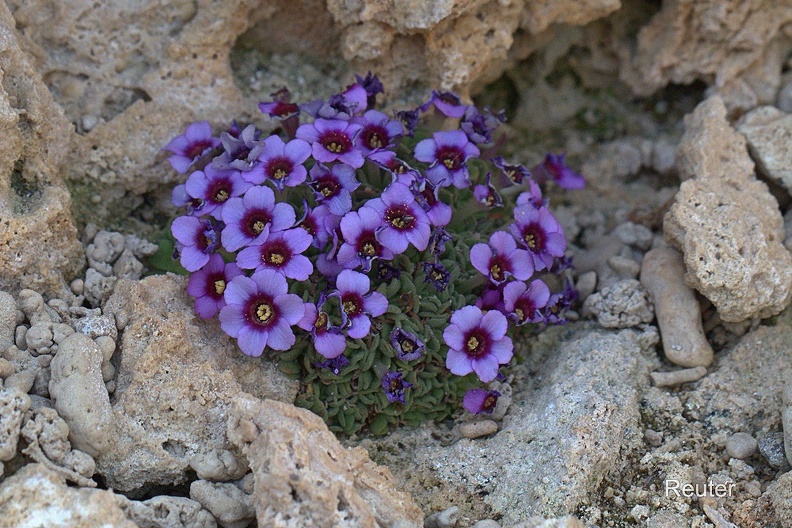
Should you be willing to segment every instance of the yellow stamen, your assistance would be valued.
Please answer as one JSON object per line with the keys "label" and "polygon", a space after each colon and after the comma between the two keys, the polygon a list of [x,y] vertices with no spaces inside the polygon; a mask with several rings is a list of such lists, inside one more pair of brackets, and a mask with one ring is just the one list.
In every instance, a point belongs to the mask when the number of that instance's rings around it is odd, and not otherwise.
{"label": "yellow stamen", "polygon": [[274,311],[271,305],[265,302],[261,302],[256,308],[256,317],[260,322],[265,323],[274,315]]}
{"label": "yellow stamen", "polygon": [[214,282],[214,287],[216,294],[221,295],[223,294],[226,287],[226,283],[223,279],[219,279],[215,281]]}

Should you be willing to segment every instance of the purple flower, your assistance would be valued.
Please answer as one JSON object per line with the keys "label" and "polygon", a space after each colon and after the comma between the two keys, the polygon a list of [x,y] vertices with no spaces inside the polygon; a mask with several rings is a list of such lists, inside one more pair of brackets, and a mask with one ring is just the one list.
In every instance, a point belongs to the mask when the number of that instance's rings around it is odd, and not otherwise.
{"label": "purple flower", "polygon": [[420,141],[416,146],[414,154],[416,159],[429,164],[426,174],[427,178],[436,186],[447,186],[452,184],[458,188],[466,188],[470,186],[469,174],[466,163],[468,159],[479,155],[480,151],[474,144],[470,143],[464,132],[459,130],[437,132],[433,133],[433,138]]}
{"label": "purple flower", "polygon": [[415,129],[418,123],[419,117],[419,109],[415,109],[410,111],[399,111],[395,113],[395,118],[401,122],[407,135],[410,137],[414,136]]}
{"label": "purple flower", "polygon": [[493,114],[486,108],[484,113],[480,113],[474,106],[468,106],[461,122],[460,127],[466,134],[471,142],[478,144],[484,144],[491,143],[492,132],[500,125],[500,123],[505,121],[505,113]]}
{"label": "purple flower", "polygon": [[376,275],[377,279],[381,282],[388,283],[395,279],[399,279],[402,271],[398,268],[388,263],[386,263],[380,260],[377,266]]}
{"label": "purple flower", "polygon": [[562,227],[551,213],[548,208],[544,207],[537,209],[531,204],[524,204],[516,207],[514,211],[515,223],[510,226],[511,233],[523,246],[527,248],[533,260],[535,270],[540,271],[551,267],[555,258],[563,256],[566,249],[567,243]]}
{"label": "purple flower", "polygon": [[224,151],[212,161],[212,166],[219,170],[237,170],[245,172],[250,171],[263,147],[262,142],[258,140],[261,132],[253,125],[248,125],[237,137],[228,132],[221,133],[221,140]]}
{"label": "purple flower", "polygon": [[578,292],[569,282],[561,292],[551,295],[545,307],[542,311],[545,321],[549,324],[565,324],[567,321],[565,315],[566,311],[570,308],[573,302],[578,299]]}
{"label": "purple flower", "polygon": [[250,171],[241,176],[250,182],[258,185],[269,179],[280,191],[285,187],[295,187],[305,181],[307,172],[303,164],[311,154],[311,147],[307,142],[301,139],[292,139],[287,145],[278,135],[272,135],[264,141],[263,148],[258,155],[259,163]]}
{"label": "purple flower", "polygon": [[292,206],[286,203],[276,203],[273,191],[267,187],[255,186],[249,189],[242,198],[231,198],[223,208],[222,215],[223,220],[226,225],[222,232],[221,238],[223,246],[227,251],[234,252],[245,246],[262,244],[269,236],[270,232],[282,231],[294,225],[296,215]]}
{"label": "purple flower", "polygon": [[321,249],[325,247],[331,235],[339,225],[340,218],[332,213],[328,207],[324,204],[311,208],[307,205],[307,201],[304,200],[304,213],[303,218],[296,222],[296,226],[301,228],[308,232],[313,238],[312,246]]}
{"label": "purple flower", "polygon": [[388,150],[382,150],[373,153],[367,158],[378,166],[390,172],[392,176],[392,181],[406,177],[411,180],[418,180],[423,179],[421,175],[416,170],[412,168],[405,162],[397,157],[395,152]]}
{"label": "purple flower", "polygon": [[208,214],[220,220],[223,206],[230,198],[241,195],[250,188],[251,184],[243,180],[238,171],[220,170],[214,168],[210,165],[202,171],[195,171],[190,175],[185,183],[186,192],[191,198],[202,200],[203,204],[200,210],[202,214]]}
{"label": "purple flower", "polygon": [[222,329],[230,336],[236,338],[243,353],[252,356],[260,356],[266,346],[278,351],[288,350],[295,342],[295,336],[291,328],[304,317],[305,305],[297,295],[289,294],[286,279],[280,274],[272,270],[265,269],[256,272],[249,278],[242,275],[235,276],[226,286],[225,295],[226,306],[221,309],[219,317]]}
{"label": "purple flower", "polygon": [[203,121],[188,125],[184,134],[173,138],[162,150],[169,151],[174,154],[167,159],[176,171],[183,174],[187,172],[190,166],[199,159],[221,144],[220,139],[213,137],[210,125],[208,121]]}
{"label": "purple flower", "polygon": [[333,280],[343,271],[347,269],[340,265],[337,260],[326,253],[320,253],[315,260],[317,270],[323,275]]}
{"label": "purple flower", "polygon": [[171,198],[171,203],[178,207],[187,207],[187,213],[191,215],[196,214],[201,214],[201,209],[203,206],[203,200],[190,197],[186,190],[185,184],[181,184],[174,187]]}
{"label": "purple flower", "polygon": [[357,83],[350,85],[343,93],[333,95],[329,98],[327,104],[320,100],[315,101],[302,105],[302,108],[311,115],[316,118],[348,120],[353,116],[361,114],[367,109],[368,93],[364,87]]}
{"label": "purple flower", "polygon": [[315,348],[318,353],[326,358],[331,359],[341,357],[346,347],[346,338],[342,333],[340,327],[331,324],[329,314],[322,310],[326,297],[322,295],[317,306],[310,303],[305,303],[305,315],[298,325],[302,329],[310,331]]}
{"label": "purple flower", "polygon": [[341,220],[340,227],[344,241],[338,250],[337,257],[338,263],[347,268],[352,269],[359,268],[365,272],[369,271],[373,260],[379,258],[387,260],[393,259],[394,255],[377,240],[376,233],[381,225],[381,218],[377,211],[369,207],[362,207],[359,211],[347,213]]}
{"label": "purple flower", "polygon": [[286,119],[290,117],[299,115],[300,111],[298,105],[290,102],[291,95],[288,89],[284,87],[270,95],[275,99],[271,102],[260,102],[258,106],[261,112],[268,115],[273,118],[280,120]]}
{"label": "purple flower", "polygon": [[427,247],[431,231],[429,218],[420,206],[416,203],[414,195],[406,185],[395,181],[382,194],[380,198],[369,200],[364,207],[372,208],[378,213],[381,220],[382,226],[377,232],[377,238],[382,245],[396,254],[405,252],[410,242],[421,252]]}
{"label": "purple flower", "polygon": [[544,321],[544,317],[541,313],[541,309],[547,306],[550,296],[550,291],[547,285],[542,281],[537,279],[531,282],[530,287],[523,282],[513,282],[506,285],[503,291],[504,305],[504,309],[511,319],[513,319],[518,326],[528,323],[535,323]]}
{"label": "purple flower", "polygon": [[510,275],[521,281],[529,279],[534,271],[533,260],[527,250],[517,249],[517,245],[512,235],[504,231],[499,231],[492,234],[489,240],[489,244],[479,243],[474,245],[470,251],[470,262],[479,271],[486,276],[496,285],[503,283]]}
{"label": "purple flower", "polygon": [[455,118],[462,118],[468,106],[462,103],[458,95],[452,92],[440,92],[432,90],[430,99],[420,107],[421,112],[426,112],[430,106],[434,105],[439,112],[448,117]]}
{"label": "purple flower", "polygon": [[414,334],[397,327],[393,329],[390,335],[391,343],[397,354],[398,359],[404,361],[412,361],[420,358],[425,349],[424,343]]}
{"label": "purple flower", "polygon": [[416,180],[412,183],[411,188],[415,196],[416,200],[421,206],[425,212],[432,226],[443,228],[451,221],[452,213],[452,208],[447,204],[438,199],[438,194],[439,188],[434,186],[431,182],[425,180],[419,184]]}
{"label": "purple flower", "polygon": [[486,207],[490,208],[493,207],[502,207],[503,203],[502,198],[495,188],[491,183],[491,173],[487,173],[486,178],[486,185],[476,185],[473,191],[473,194],[477,201]]}
{"label": "purple flower", "polygon": [[352,209],[351,192],[360,187],[360,182],[356,179],[354,169],[347,165],[336,164],[330,169],[317,162],[310,171],[311,180],[310,185],[314,191],[317,202],[327,205],[330,211],[337,216],[343,216]]}
{"label": "purple flower", "polygon": [[575,172],[565,164],[565,154],[557,155],[548,153],[543,162],[531,169],[537,179],[541,182],[549,180],[555,181],[559,186],[565,189],[582,189],[585,185],[585,181],[583,176]]}
{"label": "purple flower", "polygon": [[479,298],[474,305],[483,311],[492,310],[497,310],[505,314],[504,312],[503,293],[502,288],[503,284],[494,287],[492,284],[488,284],[481,293]]}
{"label": "purple flower", "polygon": [[191,274],[187,287],[188,294],[195,298],[194,307],[196,312],[201,318],[206,319],[214,317],[226,303],[224,299],[224,292],[229,281],[243,272],[233,263],[226,264],[220,254],[212,254],[207,264],[201,269]]}
{"label": "purple flower", "polygon": [[354,147],[355,138],[362,128],[361,125],[338,119],[331,120],[319,118],[312,124],[305,124],[300,126],[297,131],[297,138],[307,141],[311,143],[313,156],[318,162],[327,163],[339,161],[354,168],[360,168],[364,163],[364,158],[361,152]]}
{"label": "purple flower", "polygon": [[260,245],[246,247],[237,254],[237,263],[240,268],[260,271],[264,269],[272,269],[289,278],[300,281],[307,280],[313,270],[313,266],[310,260],[302,254],[312,243],[312,237],[304,229],[296,228],[270,234],[266,241]]}
{"label": "purple flower", "polygon": [[180,254],[180,263],[187,271],[192,272],[198,271],[209,262],[210,254],[215,252],[219,246],[220,232],[218,223],[212,219],[201,219],[191,216],[182,216],[175,219],[171,226],[171,231],[178,244],[177,244]]}
{"label": "purple flower", "polygon": [[530,171],[522,165],[513,165],[506,163],[502,157],[497,157],[490,160],[501,170],[508,180],[514,184],[518,185],[522,184],[524,179],[532,177]]}
{"label": "purple flower", "polygon": [[370,70],[364,78],[356,74],[355,77],[358,85],[362,86],[366,93],[367,97],[367,107],[372,108],[376,105],[376,95],[380,93],[384,93],[384,87],[376,75],[373,75]]}
{"label": "purple flower", "polygon": [[498,400],[501,395],[498,391],[481,389],[469,389],[466,393],[463,399],[463,405],[466,410],[473,414],[491,414],[494,410]]}
{"label": "purple flower", "polygon": [[334,375],[338,376],[343,369],[350,364],[349,360],[342,354],[332,359],[319,363],[315,363],[315,366],[319,368],[324,368],[330,370]]}
{"label": "purple flower", "polygon": [[388,371],[382,378],[381,381],[382,388],[383,388],[390,403],[397,402],[404,404],[405,402],[405,396],[404,391],[414,385],[404,380],[403,379],[403,374],[399,372]]}
{"label": "purple flower", "polygon": [[404,134],[404,130],[402,124],[398,121],[391,120],[387,115],[376,110],[369,110],[362,116],[352,121],[363,126],[354,143],[362,151],[364,155],[369,155],[375,151],[386,149],[393,146],[396,138]]}
{"label": "purple flower", "polygon": [[439,262],[428,262],[424,263],[424,269],[425,277],[424,282],[433,284],[432,285],[440,292],[444,291],[450,282],[450,272]]}
{"label": "purple flower", "polygon": [[543,198],[541,189],[537,183],[533,179],[529,179],[529,191],[522,192],[517,198],[516,205],[531,204],[534,208],[539,209],[547,204]]}
{"label": "purple flower", "polygon": [[340,272],[336,280],[337,291],[334,295],[339,297],[342,309],[349,322],[347,333],[351,338],[362,338],[369,334],[371,323],[369,315],[375,317],[382,315],[387,310],[388,302],[385,296],[378,292],[370,292],[370,280],[366,275],[352,270],[345,270]]}
{"label": "purple flower", "polygon": [[454,239],[443,227],[436,227],[433,231],[430,239],[429,248],[434,255],[439,258],[445,252],[445,243]]}
{"label": "purple flower", "polygon": [[450,347],[445,365],[454,374],[463,376],[473,372],[485,383],[494,380],[498,373],[499,365],[507,364],[513,356],[513,344],[510,338],[505,335],[508,328],[508,321],[502,313],[492,310],[485,313],[475,306],[466,306],[454,312],[451,318],[451,324],[443,331],[444,342]]}

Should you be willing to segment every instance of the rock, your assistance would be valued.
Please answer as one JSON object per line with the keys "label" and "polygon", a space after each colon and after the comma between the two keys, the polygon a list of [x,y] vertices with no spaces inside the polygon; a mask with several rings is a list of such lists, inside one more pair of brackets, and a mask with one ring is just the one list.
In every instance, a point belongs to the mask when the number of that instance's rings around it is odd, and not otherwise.
{"label": "rock", "polygon": [[18,40],[15,21],[8,7],[4,4],[0,9],[0,40],[3,50],[0,66],[3,76],[0,100],[0,204],[0,290],[14,294],[25,288],[32,288],[50,295],[70,298],[71,294],[67,285],[81,269],[84,261],[83,252],[70,212],[71,202],[70,195],[60,175],[64,159],[69,150],[70,125],[32,64],[39,61],[25,53],[26,42]]}
{"label": "rock", "polygon": [[702,366],[679,370],[669,372],[652,372],[650,376],[654,385],[660,387],[673,386],[691,382],[697,381],[707,374],[707,368]]}
{"label": "rock", "polygon": [[470,528],[501,528],[501,525],[497,521],[490,519],[482,519],[473,524]]}
{"label": "rock", "polygon": [[[111,448],[97,457],[97,470],[113,488],[138,494],[153,486],[186,482],[192,461],[198,456],[232,449],[236,458],[241,458],[239,451],[229,444],[225,432],[229,407],[236,394],[243,391],[256,397],[292,402],[298,385],[284,376],[270,361],[245,356],[222,330],[216,320],[204,321],[193,315],[193,299],[186,294],[186,278],[173,275],[157,275],[138,281],[120,281],[105,307],[105,316],[124,312],[128,322],[121,333],[116,354],[120,356],[115,383],[113,413],[116,432]],[[228,467],[229,478],[238,478],[238,468]]]}
{"label": "rock", "polygon": [[108,276],[112,276],[112,264],[117,260],[124,250],[125,241],[124,236],[120,233],[101,230],[97,232],[90,244],[86,248],[86,257],[89,266],[95,269],[103,275]]}
{"label": "rock", "polygon": [[786,472],[769,484],[766,491],[759,500],[756,508],[761,526],[788,526],[792,525],[792,473]]}
{"label": "rock", "polygon": [[433,514],[426,517],[424,521],[424,528],[453,528],[456,524],[459,517],[460,508],[454,506],[445,510]]}
{"label": "rock", "polygon": [[698,1],[683,0],[663,4],[658,12],[638,33],[636,42],[620,44],[620,51],[627,60],[623,63],[620,76],[638,94],[647,95],[670,83],[687,85],[697,80],[713,83],[714,89],[725,98],[730,109],[746,111],[755,106],[772,102],[780,85],[781,68],[787,56],[786,44],[781,33],[782,28],[792,19],[792,7],[785,3],[768,2],[764,0],[731,0],[726,4],[713,0]]}
{"label": "rock", "polygon": [[570,516],[548,519],[537,516],[535,516],[525,521],[512,526],[509,528],[584,528],[585,525],[579,520],[577,518]]}
{"label": "rock", "polygon": [[684,367],[709,366],[713,360],[714,354],[704,334],[699,305],[692,290],[684,282],[685,269],[682,255],[671,247],[661,247],[650,250],[644,257],[641,274],[641,282],[648,290],[652,296],[656,315],[666,358],[673,363]]}
{"label": "rock", "polygon": [[19,434],[25,412],[30,408],[30,399],[27,394],[23,393],[16,389],[12,388],[0,389],[0,462],[10,460],[15,456]]}
{"label": "rock", "polygon": [[664,232],[668,241],[683,253],[687,270],[686,281],[715,305],[723,321],[736,322],[755,317],[767,317],[778,313],[792,300],[792,255],[783,245],[783,222],[776,200],[769,192],[766,185],[752,177],[752,164],[745,149],[745,139],[728,126],[723,101],[717,97],[711,97],[699,105],[685,121],[686,131],[678,150],[681,173],[697,177],[682,183],[674,204],[664,218]]}
{"label": "rock", "polygon": [[651,247],[654,233],[645,226],[631,222],[626,222],[619,225],[611,234],[625,244],[645,251]]}
{"label": "rock", "polygon": [[12,364],[13,373],[5,379],[5,388],[15,387],[23,393],[28,393],[32,388],[37,375],[42,368],[37,359],[32,356],[28,351],[22,351],[12,344],[3,354],[4,359]]}
{"label": "rock", "polygon": [[737,130],[745,136],[751,153],[758,169],[764,174],[781,184],[788,192],[792,193],[792,156],[789,152],[788,146],[792,138],[792,115],[783,112],[772,106],[765,106],[755,109],[744,116],[738,123]]}
{"label": "rock", "polygon": [[108,451],[116,442],[116,433],[115,420],[110,405],[109,396],[104,386],[101,369],[103,354],[95,342],[83,333],[74,333],[61,342],[58,352],[51,364],[51,379],[49,390],[58,413],[69,426],[70,432],[69,439],[76,448],[96,457]]}
{"label": "rock", "polygon": [[749,434],[744,432],[739,432],[730,436],[726,445],[726,450],[729,457],[739,459],[746,459],[752,456],[755,452],[758,446],[757,440]]}
{"label": "rock", "polygon": [[758,449],[762,455],[772,467],[780,469],[784,468],[789,471],[790,465],[786,458],[784,447],[784,437],[782,432],[771,432],[761,436],[758,441]]}
{"label": "rock", "polygon": [[88,268],[85,279],[84,292],[86,300],[93,306],[102,306],[112,294],[118,279],[114,276],[103,276],[100,272],[93,268]]}
{"label": "rock", "polygon": [[397,488],[396,482],[389,470],[371,462],[364,449],[344,449],[321,419],[309,411],[272,400],[260,401],[240,393],[234,400],[229,413],[228,439],[240,449],[248,461],[255,479],[253,501],[259,526],[271,526],[280,518],[290,518],[295,525],[323,527],[338,526],[391,526],[400,521],[405,526],[422,526],[423,514],[409,495]]}
{"label": "rock", "polygon": [[223,482],[227,481],[236,480],[243,477],[249,470],[246,461],[238,457],[232,452],[228,450],[213,450],[206,453],[200,453],[194,456],[190,461],[190,466],[196,473],[200,479],[204,479]]}
{"label": "rock", "polygon": [[17,325],[16,319],[17,305],[13,296],[3,291],[0,291],[0,354],[10,346],[15,344],[15,332]]}
{"label": "rock", "polygon": [[464,438],[472,439],[493,434],[498,431],[498,425],[495,421],[487,419],[480,420],[474,420],[463,422],[458,425],[459,434]]}
{"label": "rock", "polygon": [[221,528],[245,528],[255,520],[255,513],[250,497],[233,484],[227,483],[215,483],[204,480],[198,480],[191,483],[190,488],[190,498],[199,503],[214,516]]}
{"label": "rock", "polygon": [[182,497],[158,496],[142,502],[130,500],[123,496],[116,494],[116,501],[124,512],[137,526],[155,528],[217,528],[217,523],[213,516],[196,501]]}
{"label": "rock", "polygon": [[595,271],[588,271],[579,275],[575,287],[578,292],[580,300],[584,301],[595,291],[597,280],[597,275]]}
{"label": "rock", "polygon": [[101,336],[108,336],[115,341],[118,336],[118,332],[115,319],[112,315],[100,315],[98,316],[89,316],[74,320],[73,327],[77,331],[87,335],[92,339],[96,339]]}
{"label": "rock", "polygon": [[645,288],[636,279],[626,279],[589,296],[583,304],[583,315],[595,317],[600,325],[607,328],[626,328],[643,323],[650,323],[654,317],[651,300]]}

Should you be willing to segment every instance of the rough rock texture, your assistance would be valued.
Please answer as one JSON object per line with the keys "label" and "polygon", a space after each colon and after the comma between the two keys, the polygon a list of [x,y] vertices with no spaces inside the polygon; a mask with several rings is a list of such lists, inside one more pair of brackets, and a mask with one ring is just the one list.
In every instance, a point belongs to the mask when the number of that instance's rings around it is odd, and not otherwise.
{"label": "rough rock texture", "polygon": [[[511,384],[520,388],[513,394],[513,402],[497,434],[489,438],[472,440],[464,439],[445,447],[438,445],[426,429],[395,434],[378,446],[375,441],[363,442],[375,459],[393,468],[404,488],[435,511],[458,505],[468,519],[499,516],[504,527],[536,515],[549,516],[567,515],[586,503],[609,473],[619,471],[628,454],[643,444],[638,403],[649,382],[648,372],[659,365],[654,350],[659,338],[653,326],[642,332],[630,329],[619,332],[592,330],[590,326],[575,325],[575,331],[554,328],[534,338],[531,349],[543,356],[530,359],[531,369],[541,375],[527,375]],[[563,344],[554,342],[562,332]]]}
{"label": "rough rock texture", "polygon": [[70,128],[61,108],[56,104],[18,40],[14,19],[4,2],[0,7],[0,134],[0,289],[13,293],[28,287],[52,295],[68,295],[66,281],[71,280],[82,268],[84,260],[70,212],[71,200],[60,175],[61,168],[69,149]]}
{"label": "rough rock texture", "polygon": [[198,480],[191,483],[190,488],[190,498],[198,502],[214,516],[222,528],[244,528],[253,522],[255,518],[255,511],[251,500],[251,496],[245,493],[233,483],[217,483],[204,480]]}
{"label": "rough rock texture", "polygon": [[144,501],[132,501],[123,496],[116,495],[116,501],[127,516],[138,526],[142,528],[217,528],[217,523],[213,516],[196,501],[183,497],[160,496]]}
{"label": "rough rock texture", "polygon": [[4,352],[7,348],[15,343],[15,331],[17,324],[16,320],[17,316],[17,305],[13,296],[6,292],[0,290],[0,353]]}
{"label": "rough rock texture", "polygon": [[595,317],[600,325],[606,328],[627,328],[641,324],[651,322],[654,317],[654,312],[650,296],[646,289],[636,279],[627,279],[607,287],[600,291],[589,296],[583,304],[583,315]]}
{"label": "rough rock texture", "polygon": [[792,284],[792,257],[784,245],[783,220],[776,201],[763,182],[758,182],[752,174],[752,164],[745,149],[745,139],[731,128],[726,120],[726,107],[718,96],[705,100],[685,121],[686,131],[678,151],[681,172],[696,177],[682,183],[674,204],[664,218],[664,232],[668,240],[683,253],[688,273],[685,280],[715,305],[722,320],[735,323],[752,317],[767,317],[778,313],[789,303]]}
{"label": "rough rock texture", "polygon": [[34,527],[45,526],[49,528],[103,528],[109,526],[116,528],[138,528],[138,525],[130,521],[117,504],[114,494],[110,491],[68,487],[61,476],[39,464],[29,464],[0,484],[0,527],[6,528],[26,526]]}
{"label": "rough rock texture", "polygon": [[12,459],[16,455],[17,444],[21,426],[25,412],[30,408],[30,399],[28,395],[14,388],[7,388],[5,389],[0,389],[0,462]]}
{"label": "rough rock texture", "polygon": [[126,320],[116,355],[120,355],[113,406],[116,433],[111,447],[97,458],[97,469],[114,489],[127,491],[139,489],[147,485],[180,483],[186,479],[191,460],[197,455],[230,448],[225,433],[228,409],[233,398],[240,390],[260,398],[292,402],[296,393],[296,384],[286,379],[270,361],[243,356],[233,341],[222,332],[217,321],[202,321],[194,316],[191,298],[186,293],[186,278],[172,275],[150,276],[139,282],[119,281],[114,294],[107,302],[105,313]]}
{"label": "rough rock texture", "polygon": [[745,115],[738,124],[738,131],[746,137],[751,154],[761,172],[781,184],[788,192],[792,193],[792,156],[789,146],[792,141],[792,115],[783,112],[772,106],[763,106],[752,111]]}
{"label": "rough rock texture", "polygon": [[623,49],[622,54],[629,57],[622,70],[621,77],[638,94],[647,95],[670,83],[687,84],[700,80],[712,85],[731,109],[744,111],[757,105],[773,102],[781,81],[781,69],[790,49],[790,36],[786,27],[792,19],[792,4],[770,0],[670,0],[662,3],[660,11],[639,31],[634,51]]}
{"label": "rough rock texture", "polygon": [[374,464],[362,448],[346,449],[342,446],[320,418],[309,411],[271,400],[260,401],[240,393],[231,407],[228,424],[228,437],[242,451],[252,468],[255,481],[253,501],[259,526],[373,527],[378,526],[423,526],[423,514],[407,493],[397,489],[395,480],[388,469]]}

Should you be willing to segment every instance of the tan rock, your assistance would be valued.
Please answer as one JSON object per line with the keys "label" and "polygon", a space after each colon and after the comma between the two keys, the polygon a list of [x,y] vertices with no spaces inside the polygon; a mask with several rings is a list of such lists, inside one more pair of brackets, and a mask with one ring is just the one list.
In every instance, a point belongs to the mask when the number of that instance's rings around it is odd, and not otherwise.
{"label": "tan rock", "polygon": [[81,269],[84,262],[82,247],[78,241],[70,212],[71,200],[59,173],[65,156],[69,150],[70,126],[20,44],[15,28],[15,21],[4,3],[0,8],[0,77],[2,84],[0,91],[0,216],[3,220],[0,224],[0,288],[12,294],[28,287],[50,295],[60,294],[69,299],[68,283]]}
{"label": "tan rock", "polygon": [[220,477],[239,478],[238,468],[230,467],[224,472],[201,462],[201,455],[232,449],[225,434],[228,409],[235,395],[242,390],[257,397],[292,402],[296,394],[297,383],[288,380],[270,361],[245,356],[221,329],[218,322],[198,319],[193,312],[193,299],[186,294],[186,277],[162,275],[145,278],[141,281],[119,281],[116,291],[106,304],[105,314],[114,314],[123,310],[128,322],[121,333],[117,352],[120,356],[112,411],[116,429],[113,445],[97,458],[97,469],[112,488],[126,491],[140,489],[150,485],[168,485],[185,481],[192,462],[196,461],[199,468]]}
{"label": "tan rock", "polygon": [[686,281],[716,305],[722,321],[737,322],[753,317],[767,317],[778,313],[789,303],[792,284],[792,255],[783,245],[784,233],[783,220],[776,201],[763,182],[757,181],[749,169],[752,165],[744,146],[744,138],[732,130],[726,120],[726,109],[720,97],[712,97],[701,103],[686,121],[686,132],[678,151],[680,165],[688,175],[695,175],[694,179],[682,183],[674,204],[664,218],[664,232],[668,241],[683,253],[687,270]]}
{"label": "tan rock", "polygon": [[772,106],[763,106],[750,112],[743,117],[738,124],[738,131],[746,136],[751,153],[761,172],[781,184],[788,192],[792,193],[792,155],[789,146],[792,141],[792,114],[785,113]]}
{"label": "tan rock", "polygon": [[241,394],[234,401],[229,413],[228,434],[230,441],[240,448],[249,461],[255,480],[253,501],[259,526],[273,526],[281,522],[283,526],[350,527],[400,526],[423,526],[423,514],[408,494],[396,488],[396,482],[389,470],[373,463],[363,448],[345,449],[319,417],[306,410],[270,400],[261,401]]}
{"label": "tan rock", "polygon": [[110,526],[117,528],[137,528],[136,524],[130,521],[117,504],[115,496],[111,491],[69,487],[61,476],[39,464],[28,464],[0,484],[0,528],[9,528],[23,526],[45,526],[55,528],[100,528]]}
{"label": "tan rock", "polygon": [[23,419],[25,413],[30,407],[30,399],[28,395],[14,388],[7,388],[5,389],[0,389],[0,461],[7,461],[12,459],[16,455],[17,444]]}

